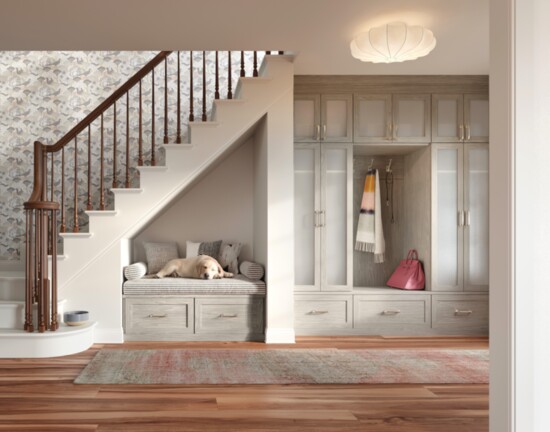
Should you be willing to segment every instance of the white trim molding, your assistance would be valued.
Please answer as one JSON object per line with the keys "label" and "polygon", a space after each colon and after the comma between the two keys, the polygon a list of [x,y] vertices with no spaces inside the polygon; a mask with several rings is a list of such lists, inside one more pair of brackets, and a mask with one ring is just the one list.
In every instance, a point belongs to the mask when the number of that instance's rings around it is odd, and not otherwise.
{"label": "white trim molding", "polygon": [[265,334],[265,343],[272,344],[276,344],[295,343],[295,333],[293,328],[267,328]]}

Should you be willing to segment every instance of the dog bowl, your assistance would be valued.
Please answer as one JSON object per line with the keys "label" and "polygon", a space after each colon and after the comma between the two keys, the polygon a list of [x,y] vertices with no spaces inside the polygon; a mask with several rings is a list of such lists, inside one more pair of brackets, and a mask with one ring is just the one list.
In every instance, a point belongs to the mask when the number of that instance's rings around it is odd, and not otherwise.
{"label": "dog bowl", "polygon": [[66,325],[72,326],[76,326],[83,325],[87,323],[89,319],[89,311],[70,311],[64,313],[64,321]]}

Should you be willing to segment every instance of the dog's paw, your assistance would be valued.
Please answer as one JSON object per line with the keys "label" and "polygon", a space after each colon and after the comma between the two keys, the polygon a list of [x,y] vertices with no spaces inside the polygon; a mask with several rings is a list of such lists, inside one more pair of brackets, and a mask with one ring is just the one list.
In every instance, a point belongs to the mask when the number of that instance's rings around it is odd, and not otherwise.
{"label": "dog's paw", "polygon": [[234,276],[234,274],[230,272],[225,272],[224,275],[225,278],[233,278]]}

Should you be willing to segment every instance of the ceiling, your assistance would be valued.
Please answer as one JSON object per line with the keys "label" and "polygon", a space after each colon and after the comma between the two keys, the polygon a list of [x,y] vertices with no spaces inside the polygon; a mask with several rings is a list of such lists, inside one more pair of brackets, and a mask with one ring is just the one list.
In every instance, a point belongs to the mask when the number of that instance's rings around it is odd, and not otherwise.
{"label": "ceiling", "polygon": [[[150,50],[173,49],[189,50],[232,49],[282,49],[298,53],[295,64],[297,74],[489,74],[489,0],[193,0],[2,0],[0,19],[0,50]],[[349,43],[354,35],[373,26],[384,24],[393,21],[401,21],[430,28],[437,38],[437,47],[427,57],[403,63],[386,65],[363,63],[352,58],[349,51]]]}

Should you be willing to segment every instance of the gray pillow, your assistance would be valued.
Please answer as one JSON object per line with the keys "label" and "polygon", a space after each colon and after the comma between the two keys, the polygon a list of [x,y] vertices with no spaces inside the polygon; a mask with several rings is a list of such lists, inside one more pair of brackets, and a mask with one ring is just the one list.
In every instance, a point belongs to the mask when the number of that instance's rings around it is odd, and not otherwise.
{"label": "gray pillow", "polygon": [[158,243],[148,242],[144,243],[144,247],[147,261],[147,265],[149,274],[154,274],[161,270],[168,261],[179,258],[176,243],[174,242]]}
{"label": "gray pillow", "polygon": [[264,275],[264,267],[260,264],[248,261],[243,261],[240,266],[240,272],[246,277],[252,280],[261,280]]}
{"label": "gray pillow", "polygon": [[219,240],[220,241],[208,242],[196,242],[186,241],[186,258],[194,257],[200,255],[207,255],[217,260],[219,259],[220,248],[223,241]]}
{"label": "gray pillow", "polygon": [[141,278],[147,274],[147,265],[143,262],[139,262],[131,264],[125,267],[123,271],[124,275],[127,280],[133,280]]}

